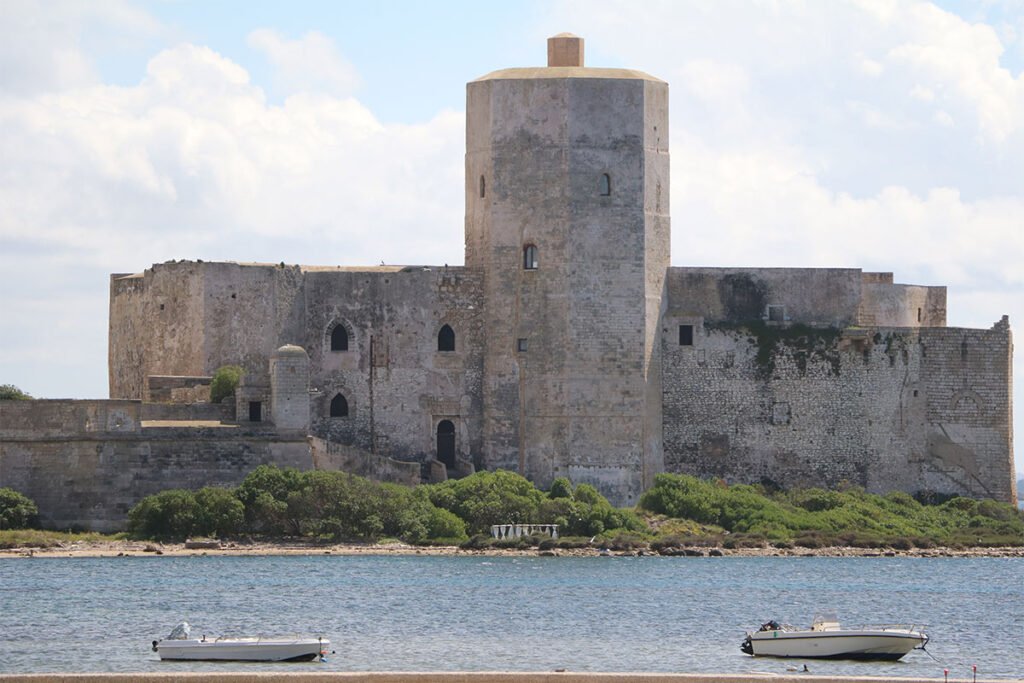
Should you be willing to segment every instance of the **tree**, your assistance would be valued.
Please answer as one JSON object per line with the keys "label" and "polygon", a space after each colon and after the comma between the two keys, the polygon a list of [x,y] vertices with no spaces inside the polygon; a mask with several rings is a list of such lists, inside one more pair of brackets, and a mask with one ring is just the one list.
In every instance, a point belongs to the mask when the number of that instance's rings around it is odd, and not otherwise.
{"label": "tree", "polygon": [[14,385],[10,384],[0,385],[0,400],[33,400],[32,396],[24,392]]}
{"label": "tree", "polygon": [[235,365],[226,365],[217,369],[212,378],[210,388],[210,399],[212,403],[220,403],[223,399],[234,395],[236,389],[241,379],[244,374],[244,370],[240,367]]}
{"label": "tree", "polygon": [[244,506],[231,489],[217,487],[204,487],[195,493],[195,499],[198,509],[198,522],[196,526],[197,531],[205,535],[222,537],[237,534],[241,529],[245,521]]}
{"label": "tree", "polygon": [[38,513],[38,508],[32,500],[20,493],[10,488],[0,488],[0,529],[28,528]]}
{"label": "tree", "polygon": [[144,498],[128,512],[128,532],[138,536],[157,539],[184,539],[193,534],[199,523],[199,510],[194,493],[188,490],[172,489]]}

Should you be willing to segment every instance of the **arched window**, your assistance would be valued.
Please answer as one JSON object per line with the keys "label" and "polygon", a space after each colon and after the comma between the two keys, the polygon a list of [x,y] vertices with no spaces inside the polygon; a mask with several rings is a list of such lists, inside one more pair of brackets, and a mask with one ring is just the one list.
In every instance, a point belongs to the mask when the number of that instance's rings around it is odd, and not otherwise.
{"label": "arched window", "polygon": [[332,400],[330,406],[330,417],[347,417],[349,414],[349,409],[347,400],[340,392]]}
{"label": "arched window", "polygon": [[337,324],[332,331],[331,336],[331,351],[347,351],[349,342],[347,329],[341,324]]}
{"label": "arched window", "polygon": [[485,198],[485,192],[486,188],[485,179],[482,174],[479,179],[479,194],[480,198]]}
{"label": "arched window", "polygon": [[611,180],[609,174],[606,173],[601,175],[599,185],[600,195],[605,196],[611,196]]}
{"label": "arched window", "polygon": [[438,423],[436,434],[437,444],[437,459],[449,467],[454,467],[455,463],[455,427],[452,421],[448,420],[443,420]]}
{"label": "arched window", "polygon": [[441,328],[438,334],[438,351],[445,352],[455,352],[455,332],[449,325],[445,324]]}
{"label": "arched window", "polygon": [[538,254],[538,250],[536,246],[532,244],[524,245],[523,252],[523,268],[526,270],[531,270],[538,269],[539,265]]}

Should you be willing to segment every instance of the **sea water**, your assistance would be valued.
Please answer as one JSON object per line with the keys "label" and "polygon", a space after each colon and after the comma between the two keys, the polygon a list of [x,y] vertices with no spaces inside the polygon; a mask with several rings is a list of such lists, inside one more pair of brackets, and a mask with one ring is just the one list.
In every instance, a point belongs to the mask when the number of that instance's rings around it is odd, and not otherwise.
{"label": "sea water", "polygon": [[[314,556],[46,558],[0,560],[0,672],[351,671],[550,671],[783,673],[806,663],[812,674],[913,676],[969,678],[976,664],[979,678],[1024,678],[1024,558],[784,557],[749,558],[396,556]],[[912,622],[926,625],[932,642],[896,663],[752,658],[739,652],[745,632],[770,619],[807,627],[816,612],[835,612],[845,625]],[[326,635],[333,651],[325,662],[272,664],[161,662],[149,645],[182,621],[191,623],[193,636],[301,633]]]}

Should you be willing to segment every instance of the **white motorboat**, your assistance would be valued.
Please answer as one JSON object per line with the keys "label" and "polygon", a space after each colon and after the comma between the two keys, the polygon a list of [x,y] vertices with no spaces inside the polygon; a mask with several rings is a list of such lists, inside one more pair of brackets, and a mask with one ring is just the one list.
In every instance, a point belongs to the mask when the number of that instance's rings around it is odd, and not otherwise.
{"label": "white motorboat", "polygon": [[834,615],[816,616],[810,629],[802,629],[772,621],[763,624],[758,631],[748,633],[740,649],[747,654],[758,656],[879,660],[898,660],[915,648],[923,649],[929,638],[920,627],[912,625],[888,625],[864,626],[854,629],[841,627]]}
{"label": "white motorboat", "polygon": [[176,627],[169,637],[152,643],[152,649],[159,654],[161,660],[254,661],[311,661],[324,656],[330,648],[330,641],[322,637],[294,636],[221,637],[208,640],[205,635],[199,639],[189,638],[189,624],[183,623]]}

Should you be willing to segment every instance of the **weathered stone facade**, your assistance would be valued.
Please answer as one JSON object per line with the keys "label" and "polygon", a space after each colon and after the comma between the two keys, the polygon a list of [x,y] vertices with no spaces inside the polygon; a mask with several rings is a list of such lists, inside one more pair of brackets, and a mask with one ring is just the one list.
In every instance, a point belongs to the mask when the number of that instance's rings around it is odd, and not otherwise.
{"label": "weathered stone facade", "polygon": [[[1011,417],[1011,332],[1005,319],[986,331],[947,328],[945,288],[894,284],[892,274],[848,269],[754,269],[670,267],[668,84],[637,71],[583,67],[581,40],[560,35],[549,42],[549,67],[497,71],[470,83],[467,90],[465,266],[344,267],[188,262],[158,263],[143,273],[111,276],[109,369],[112,405],[136,405],[123,399],[187,400],[220,365],[238,364],[248,372],[236,395],[237,431],[265,444],[228,467],[237,479],[250,464],[276,457],[270,444],[308,432],[311,444],[298,459],[290,449],[280,462],[352,470],[401,481],[462,475],[480,467],[518,470],[543,487],[559,475],[594,484],[616,504],[631,504],[659,471],[683,472],[735,482],[773,482],[782,486],[860,485],[871,491],[934,491],[1014,500]],[[50,448],[45,439],[17,448],[5,441],[23,439],[0,427],[0,486],[75,456],[77,445],[47,464],[36,455]],[[164,484],[189,485],[232,479],[218,474],[216,448],[196,445],[178,466],[160,459]],[[98,490],[109,484],[126,500],[142,496],[150,445],[133,450],[130,479],[81,474]],[[197,434],[189,443],[220,443],[212,432]],[[73,428],[74,442],[90,440]]]}

